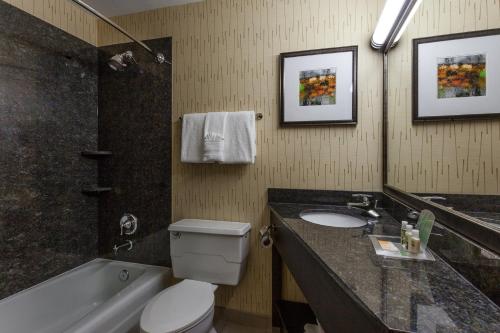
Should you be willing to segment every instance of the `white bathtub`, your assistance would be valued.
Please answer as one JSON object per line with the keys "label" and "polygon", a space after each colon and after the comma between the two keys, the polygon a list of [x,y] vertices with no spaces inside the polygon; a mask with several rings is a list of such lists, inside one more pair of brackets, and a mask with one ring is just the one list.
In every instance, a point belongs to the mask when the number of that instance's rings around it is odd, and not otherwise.
{"label": "white bathtub", "polygon": [[[5,333],[125,333],[137,332],[141,313],[148,300],[166,287],[171,274],[170,268],[159,267],[102,259],[96,259],[92,261],[9,297],[0,301],[0,332]],[[124,269],[128,272],[129,278],[125,281],[120,280],[120,274]]]}

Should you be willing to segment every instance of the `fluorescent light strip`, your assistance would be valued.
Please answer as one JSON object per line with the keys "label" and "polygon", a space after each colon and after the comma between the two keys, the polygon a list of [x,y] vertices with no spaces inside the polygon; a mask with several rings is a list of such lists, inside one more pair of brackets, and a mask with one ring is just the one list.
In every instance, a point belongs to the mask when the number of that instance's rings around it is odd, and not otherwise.
{"label": "fluorescent light strip", "polygon": [[374,32],[372,38],[372,47],[379,48],[385,44],[388,38],[392,28],[395,24],[398,17],[405,3],[405,0],[386,0],[384,7],[378,21]]}
{"label": "fluorescent light strip", "polygon": [[[393,42],[393,43],[397,42],[403,33],[412,17],[415,13],[422,0],[413,1],[411,0],[386,0],[384,7],[378,21],[373,35],[371,41],[371,45],[376,49],[382,49],[390,39],[392,34],[397,33],[396,37]],[[406,16],[405,20],[401,26],[400,22],[405,11],[409,10],[408,6],[412,6],[411,11],[408,16]],[[394,27],[398,27],[396,26],[400,25],[399,31],[393,31]]]}
{"label": "fluorescent light strip", "polygon": [[410,13],[407,17],[405,21],[401,27],[394,41],[394,43],[398,42],[400,38],[406,29],[409,23],[415,14],[417,10],[422,2],[422,0],[417,0],[417,1],[414,5]]}

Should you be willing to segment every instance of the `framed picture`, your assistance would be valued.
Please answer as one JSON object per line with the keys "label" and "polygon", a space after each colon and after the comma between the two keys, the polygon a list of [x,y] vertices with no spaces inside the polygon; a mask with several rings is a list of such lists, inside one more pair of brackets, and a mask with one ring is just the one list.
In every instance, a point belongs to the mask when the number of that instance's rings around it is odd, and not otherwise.
{"label": "framed picture", "polygon": [[500,117],[500,43],[500,29],[471,32],[423,38],[413,40],[413,56],[412,109],[413,121],[445,120]]}
{"label": "framed picture", "polygon": [[357,46],[343,47],[284,53],[280,54],[281,77],[280,75],[281,126],[323,125],[346,124],[356,124],[357,120]]}

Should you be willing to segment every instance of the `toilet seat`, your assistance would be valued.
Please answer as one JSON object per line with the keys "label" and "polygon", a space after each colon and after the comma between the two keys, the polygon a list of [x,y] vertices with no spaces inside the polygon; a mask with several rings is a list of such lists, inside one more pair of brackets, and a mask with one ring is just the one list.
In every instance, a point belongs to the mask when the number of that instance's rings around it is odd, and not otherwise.
{"label": "toilet seat", "polygon": [[147,305],[142,313],[140,322],[141,332],[148,333],[170,333],[183,332],[199,323],[214,310],[214,292],[216,286],[206,282],[190,280],[186,279],[179,283],[168,288],[153,298]]}

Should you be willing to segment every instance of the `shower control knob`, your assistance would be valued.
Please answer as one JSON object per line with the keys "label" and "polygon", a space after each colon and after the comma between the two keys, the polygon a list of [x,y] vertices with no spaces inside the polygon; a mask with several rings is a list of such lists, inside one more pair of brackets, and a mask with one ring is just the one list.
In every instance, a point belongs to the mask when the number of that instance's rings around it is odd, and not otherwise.
{"label": "shower control knob", "polygon": [[126,213],[125,213],[120,220],[120,235],[131,235],[135,233],[137,229],[138,225],[138,221],[137,217],[132,214]]}

